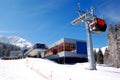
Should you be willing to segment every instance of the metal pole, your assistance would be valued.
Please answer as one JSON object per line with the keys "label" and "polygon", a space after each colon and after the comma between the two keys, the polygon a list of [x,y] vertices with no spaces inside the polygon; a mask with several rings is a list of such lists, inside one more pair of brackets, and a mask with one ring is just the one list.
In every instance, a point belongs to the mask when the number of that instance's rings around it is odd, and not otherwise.
{"label": "metal pole", "polygon": [[91,13],[93,18],[95,17],[93,16],[95,8],[93,7],[89,8],[91,9]]}
{"label": "metal pole", "polygon": [[[96,65],[93,51],[92,39],[91,34],[89,27],[90,20],[91,22],[94,18],[94,14],[93,16],[94,12],[94,9],[96,8],[92,7],[91,8],[91,13],[86,13],[88,12],[84,13],[81,17],[79,14],[79,17],[72,21],[73,26],[74,25],[77,24],[82,21],[84,21],[86,24],[87,35],[88,39],[87,46],[88,55],[89,67],[90,70],[96,70]],[[91,16],[90,18],[88,14],[91,14]],[[79,11],[78,13],[80,13]],[[86,15],[85,16],[85,14],[86,14]],[[92,18],[92,19],[91,20],[91,18]]]}
{"label": "metal pole", "polygon": [[91,34],[89,30],[89,27],[87,21],[86,23],[86,27],[88,40],[87,45],[88,54],[89,68],[91,70],[96,70],[96,65],[93,51],[92,39]]}

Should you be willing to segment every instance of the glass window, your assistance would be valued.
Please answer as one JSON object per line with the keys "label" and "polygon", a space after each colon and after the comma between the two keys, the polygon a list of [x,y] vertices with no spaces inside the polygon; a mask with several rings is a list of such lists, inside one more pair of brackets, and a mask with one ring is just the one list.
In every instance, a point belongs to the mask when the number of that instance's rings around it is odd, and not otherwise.
{"label": "glass window", "polygon": [[70,44],[69,43],[65,43],[65,51],[70,51]]}
{"label": "glass window", "polygon": [[63,51],[63,43],[59,45],[59,52]]}

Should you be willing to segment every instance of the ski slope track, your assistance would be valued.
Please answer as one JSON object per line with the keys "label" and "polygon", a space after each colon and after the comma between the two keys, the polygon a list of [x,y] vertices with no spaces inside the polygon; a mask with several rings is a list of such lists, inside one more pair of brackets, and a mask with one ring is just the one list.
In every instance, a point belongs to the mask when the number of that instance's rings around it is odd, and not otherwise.
{"label": "ski slope track", "polygon": [[0,80],[47,80],[45,79],[41,76],[37,74],[36,73],[36,72],[32,70],[27,67],[26,66],[24,62],[26,60],[9,60],[11,61],[5,60],[6,61],[0,60]]}
{"label": "ski slope track", "polygon": [[27,59],[15,60],[0,60],[0,80],[120,80],[120,68],[116,68],[105,65],[97,65],[97,70],[88,70],[88,63],[78,63],[73,65],[59,64],[56,63],[51,61],[37,58],[25,58]]}

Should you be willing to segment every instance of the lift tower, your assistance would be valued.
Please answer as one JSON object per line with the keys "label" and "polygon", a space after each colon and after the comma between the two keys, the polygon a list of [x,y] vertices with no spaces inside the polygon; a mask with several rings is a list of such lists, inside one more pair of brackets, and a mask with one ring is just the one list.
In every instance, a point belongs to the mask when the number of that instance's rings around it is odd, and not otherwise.
{"label": "lift tower", "polygon": [[93,49],[92,40],[91,33],[89,25],[93,20],[96,16],[94,14],[94,9],[96,8],[91,7],[90,11],[88,12],[86,12],[78,10],[77,11],[79,15],[79,17],[78,17],[70,23],[73,25],[76,25],[82,22],[85,22],[86,23],[87,37],[88,41],[87,39],[87,48],[88,54],[89,68],[91,70],[96,70],[96,65],[94,56]]}

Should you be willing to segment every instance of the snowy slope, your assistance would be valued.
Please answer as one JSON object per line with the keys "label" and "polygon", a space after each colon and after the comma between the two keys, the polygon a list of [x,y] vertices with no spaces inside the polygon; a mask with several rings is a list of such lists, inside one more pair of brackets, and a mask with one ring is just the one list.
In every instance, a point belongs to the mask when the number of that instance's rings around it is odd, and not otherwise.
{"label": "snowy slope", "polygon": [[28,59],[18,60],[12,60],[6,61],[0,60],[0,80],[120,80],[120,68],[118,69],[116,68],[103,66],[97,65],[97,70],[92,71],[87,69],[88,67],[88,63],[79,63],[72,65],[66,65],[62,64],[64,65],[57,64],[51,61],[47,60],[40,59],[26,58]]}
{"label": "snowy slope", "polygon": [[0,36],[0,42],[12,44],[18,46],[22,47],[20,48],[27,47],[32,47],[32,43],[31,43],[24,39],[16,36]]}
{"label": "snowy slope", "polygon": [[24,63],[24,60],[13,60],[7,61],[3,60],[5,61],[0,60],[0,80],[47,80],[37,74],[33,71],[26,67]]}
{"label": "snowy slope", "polygon": [[111,67],[97,66],[97,70],[92,71],[88,70],[88,63],[78,63],[74,65],[61,65],[54,63],[53,62],[40,59],[28,59],[27,58],[28,66],[34,70],[39,72],[40,74],[45,75],[43,76],[49,80],[120,80],[120,69],[115,68]]}

